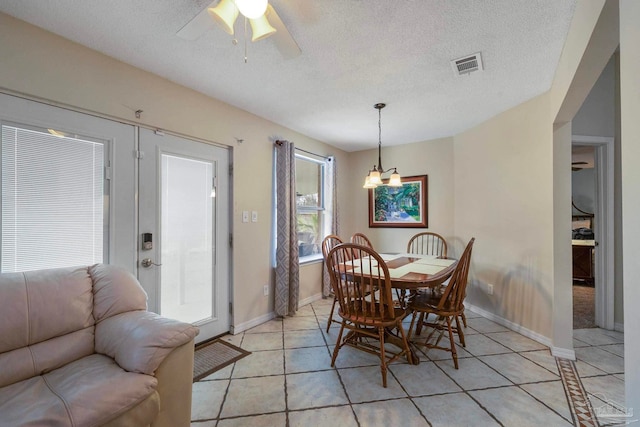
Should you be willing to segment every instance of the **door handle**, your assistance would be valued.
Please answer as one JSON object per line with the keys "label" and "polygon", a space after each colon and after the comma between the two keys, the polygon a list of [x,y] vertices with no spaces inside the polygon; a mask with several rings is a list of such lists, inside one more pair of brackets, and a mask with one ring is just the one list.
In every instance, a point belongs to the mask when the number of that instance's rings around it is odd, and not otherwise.
{"label": "door handle", "polygon": [[144,268],[148,268],[152,266],[160,266],[163,264],[157,264],[153,262],[150,258],[145,258],[141,260],[141,264]]}

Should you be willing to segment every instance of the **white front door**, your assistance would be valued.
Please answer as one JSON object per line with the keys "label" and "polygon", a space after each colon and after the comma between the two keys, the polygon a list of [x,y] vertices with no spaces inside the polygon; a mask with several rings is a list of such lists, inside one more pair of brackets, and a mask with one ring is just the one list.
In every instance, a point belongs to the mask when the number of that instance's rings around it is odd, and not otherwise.
{"label": "white front door", "polygon": [[229,151],[219,147],[145,129],[139,129],[139,196],[138,271],[139,279],[149,296],[149,309],[164,316],[191,323],[200,327],[200,333],[195,341],[199,342],[230,331],[229,298]]}

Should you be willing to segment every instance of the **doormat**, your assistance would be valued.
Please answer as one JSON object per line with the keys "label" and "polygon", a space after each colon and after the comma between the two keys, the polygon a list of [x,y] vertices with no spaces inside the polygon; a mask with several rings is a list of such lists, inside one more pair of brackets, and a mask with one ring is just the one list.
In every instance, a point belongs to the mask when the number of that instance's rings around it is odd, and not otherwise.
{"label": "doormat", "polygon": [[196,382],[205,377],[252,353],[231,344],[225,340],[218,339],[196,347],[194,357],[194,363],[193,382]]}

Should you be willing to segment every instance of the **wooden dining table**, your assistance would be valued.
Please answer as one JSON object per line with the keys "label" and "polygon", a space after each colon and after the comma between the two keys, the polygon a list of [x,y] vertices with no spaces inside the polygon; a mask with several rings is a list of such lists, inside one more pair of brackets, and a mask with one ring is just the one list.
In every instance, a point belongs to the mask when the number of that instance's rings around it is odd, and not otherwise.
{"label": "wooden dining table", "polygon": [[389,271],[392,287],[397,289],[413,291],[425,288],[433,288],[439,286],[449,278],[457,265],[457,259],[441,258],[434,255],[406,254],[407,253],[382,253],[379,254],[384,261]]}
{"label": "wooden dining table", "polygon": [[[451,275],[457,266],[457,260],[430,255],[426,255],[402,253],[378,253],[388,267],[392,288],[396,289],[398,298],[398,305],[406,305],[406,291],[410,294],[422,289],[433,288],[439,288]],[[394,334],[387,334],[386,341],[402,348],[402,344]],[[342,271],[358,281],[359,268],[343,270]],[[413,364],[419,364],[419,360],[410,342]],[[376,262],[370,259],[362,259],[361,262],[365,271],[369,270],[367,263]]]}

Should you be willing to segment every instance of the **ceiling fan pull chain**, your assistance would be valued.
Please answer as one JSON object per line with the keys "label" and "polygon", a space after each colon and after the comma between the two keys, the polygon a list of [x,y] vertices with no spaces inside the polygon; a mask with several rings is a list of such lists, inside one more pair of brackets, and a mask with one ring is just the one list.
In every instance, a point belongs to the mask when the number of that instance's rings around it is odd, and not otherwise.
{"label": "ceiling fan pull chain", "polygon": [[248,62],[247,51],[247,19],[245,16],[244,21],[244,62],[246,63]]}

